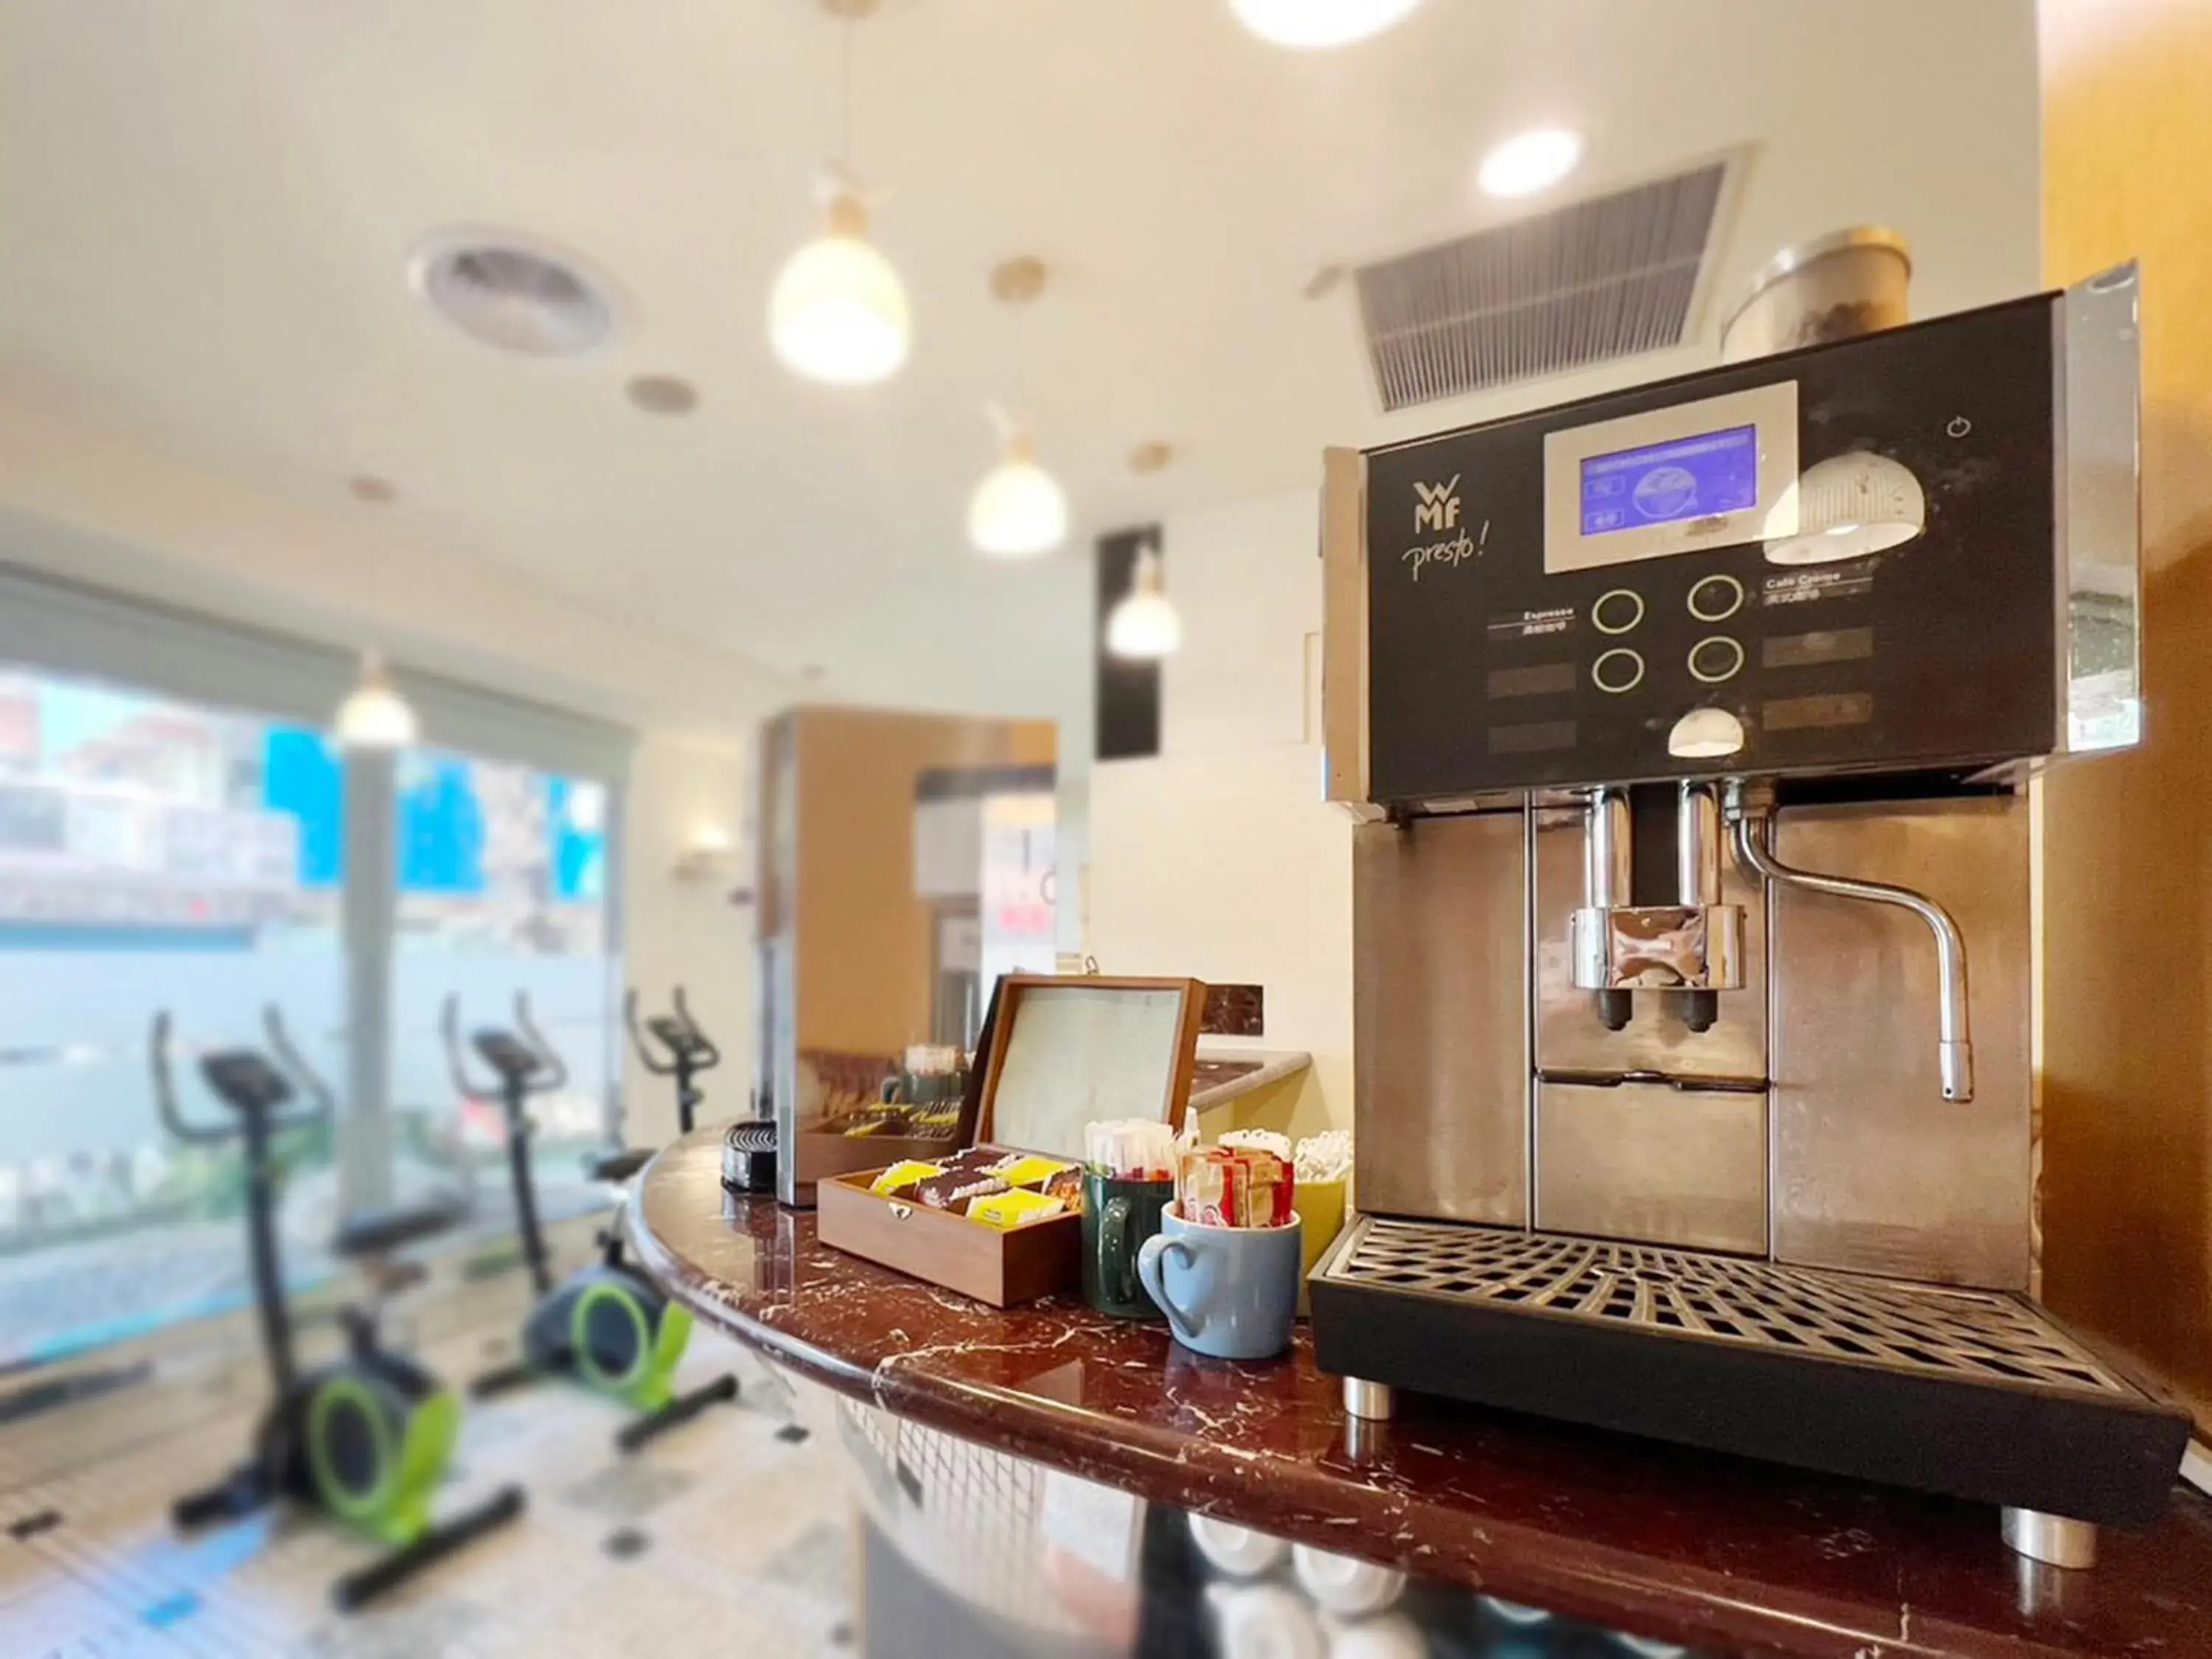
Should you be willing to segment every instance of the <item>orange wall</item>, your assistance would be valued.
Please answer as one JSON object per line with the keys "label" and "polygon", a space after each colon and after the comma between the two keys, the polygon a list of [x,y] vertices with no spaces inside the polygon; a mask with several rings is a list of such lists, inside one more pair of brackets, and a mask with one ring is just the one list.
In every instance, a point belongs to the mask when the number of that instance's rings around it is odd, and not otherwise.
{"label": "orange wall", "polygon": [[923,772],[936,769],[1054,763],[1056,727],[1050,721],[1008,721],[842,709],[801,710],[796,716],[799,784],[797,936],[800,1048],[890,1057],[928,1037],[932,907],[914,891],[915,782]]}
{"label": "orange wall", "polygon": [[2045,280],[2063,285],[2134,255],[2142,260],[2144,618],[2147,741],[2134,753],[2056,771],[2044,783],[2043,1290],[2053,1309],[2122,1346],[2192,1402],[2201,1424],[2212,1424],[2212,191],[2203,173],[2212,149],[2212,6],[2181,0],[2044,0],[2041,8]]}

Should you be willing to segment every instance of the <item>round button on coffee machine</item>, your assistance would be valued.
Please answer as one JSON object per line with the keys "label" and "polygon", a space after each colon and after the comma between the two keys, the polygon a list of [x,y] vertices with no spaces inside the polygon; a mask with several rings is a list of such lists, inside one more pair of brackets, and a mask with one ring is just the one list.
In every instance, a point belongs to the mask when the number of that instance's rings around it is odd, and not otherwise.
{"label": "round button on coffee machine", "polygon": [[1607,591],[1592,605],[1590,616],[1591,624],[1601,633],[1614,636],[1624,634],[1638,626],[1645,616],[1645,603],[1641,595],[1632,589],[1620,588]]}
{"label": "round button on coffee machine", "polygon": [[1732,575],[1711,574],[1702,578],[1693,584],[1687,597],[1687,607],[1692,617],[1705,623],[1717,623],[1732,616],[1743,606],[1745,593],[1741,583]]}
{"label": "round button on coffee machine", "polygon": [[1705,684],[1717,684],[1733,678],[1744,666],[1745,647],[1733,637],[1713,635],[1698,641],[1688,653],[1687,665],[1692,678]]}
{"label": "round button on coffee machine", "polygon": [[1631,690],[1642,682],[1645,672],[1645,661],[1637,651],[1625,647],[1616,647],[1602,653],[1592,665],[1591,677],[1594,684],[1603,692],[1618,695]]}

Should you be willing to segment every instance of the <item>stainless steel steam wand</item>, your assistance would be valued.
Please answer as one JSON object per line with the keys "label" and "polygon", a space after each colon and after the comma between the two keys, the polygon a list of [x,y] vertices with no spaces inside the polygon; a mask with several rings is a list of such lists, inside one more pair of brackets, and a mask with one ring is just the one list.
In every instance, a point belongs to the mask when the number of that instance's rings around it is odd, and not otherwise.
{"label": "stainless steel steam wand", "polygon": [[1942,1097],[1948,1101],[1971,1102],[1974,1091],[1966,943],[1954,919],[1939,903],[1908,888],[1802,870],[1781,862],[1771,851],[1773,805],[1771,793],[1732,781],[1728,786],[1726,808],[1735,858],[1748,875],[1832,896],[1887,904],[1908,909],[1925,921],[1935,934],[1939,978],[1939,1070]]}

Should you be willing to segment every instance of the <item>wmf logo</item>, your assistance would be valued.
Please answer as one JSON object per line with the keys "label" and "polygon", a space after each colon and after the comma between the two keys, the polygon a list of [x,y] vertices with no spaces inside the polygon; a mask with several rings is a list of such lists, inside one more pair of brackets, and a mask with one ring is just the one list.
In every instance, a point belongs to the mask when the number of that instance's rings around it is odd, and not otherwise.
{"label": "wmf logo", "polygon": [[1460,528],[1461,503],[1458,492],[1461,474],[1442,483],[1414,483],[1413,527],[1416,535],[1431,534],[1445,539],[1407,548],[1401,555],[1401,562],[1410,566],[1413,580],[1419,581],[1424,568],[1435,563],[1450,567],[1481,555],[1489,526],[1486,520],[1478,536],[1471,537]]}
{"label": "wmf logo", "polygon": [[1417,535],[1425,531],[1441,534],[1457,528],[1460,504],[1457,494],[1460,475],[1442,484],[1414,483],[1416,502],[1413,517],[1414,532]]}

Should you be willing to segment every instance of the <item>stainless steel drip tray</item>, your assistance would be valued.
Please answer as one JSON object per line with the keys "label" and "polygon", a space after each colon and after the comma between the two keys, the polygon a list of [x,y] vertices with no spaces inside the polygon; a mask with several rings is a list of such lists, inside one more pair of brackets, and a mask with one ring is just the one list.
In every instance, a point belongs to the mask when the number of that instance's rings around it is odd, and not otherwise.
{"label": "stainless steel drip tray", "polygon": [[1317,1268],[1310,1286],[1316,1357],[1324,1370],[1372,1382],[2005,1505],[2122,1524],[2148,1522],[2164,1504],[2189,1433],[2189,1418],[2120,1373],[2022,1297],[1677,1249],[1491,1227],[1360,1217]]}

